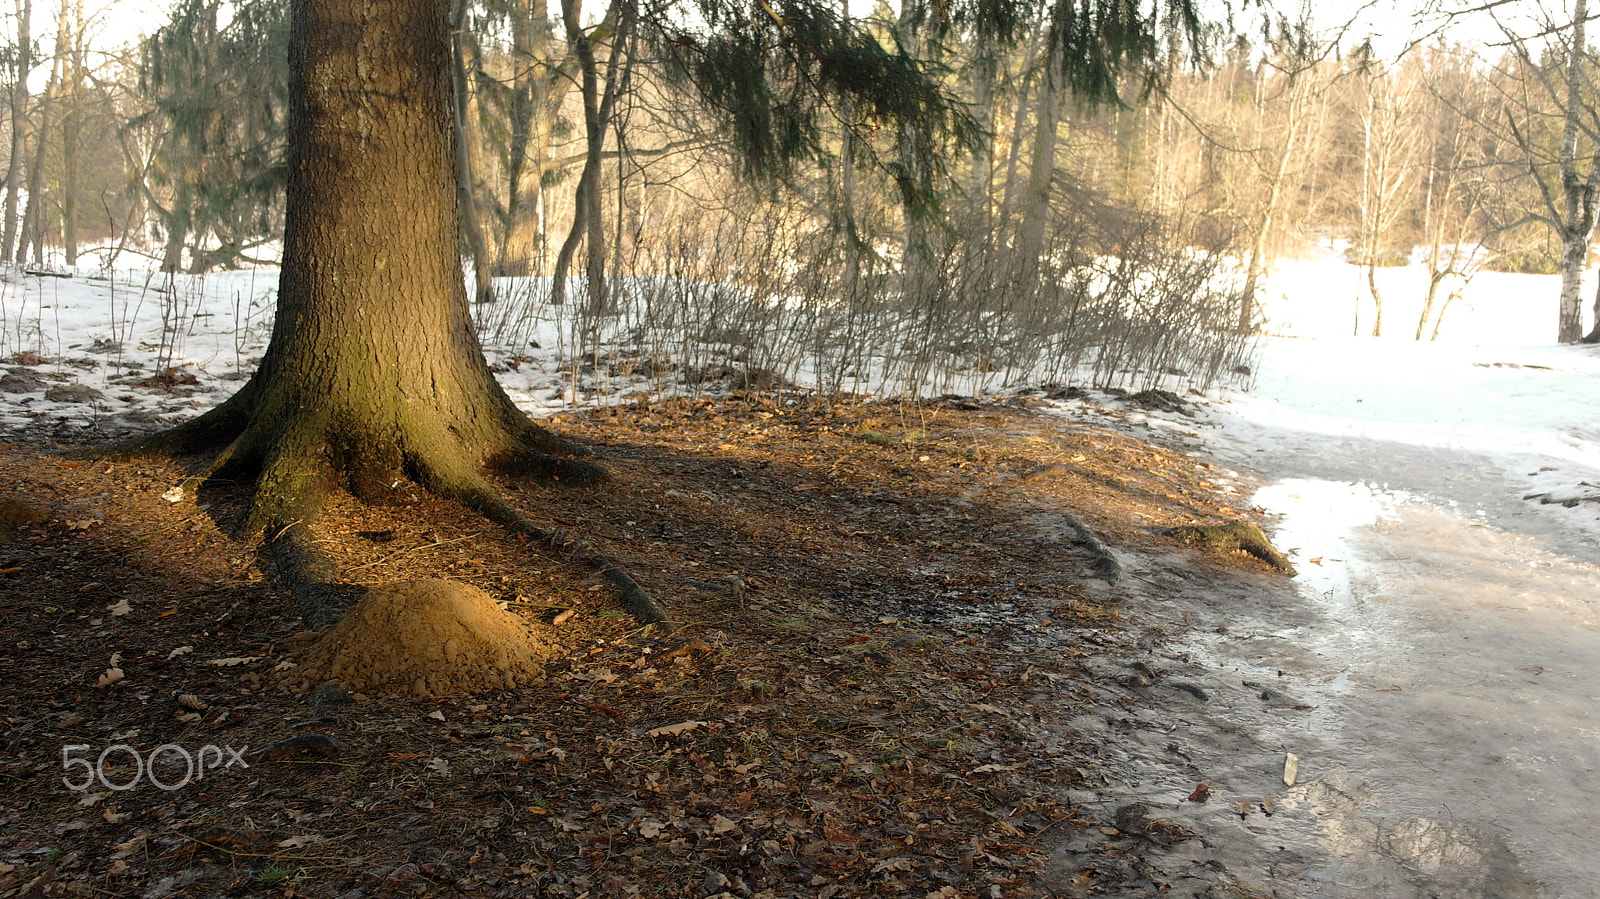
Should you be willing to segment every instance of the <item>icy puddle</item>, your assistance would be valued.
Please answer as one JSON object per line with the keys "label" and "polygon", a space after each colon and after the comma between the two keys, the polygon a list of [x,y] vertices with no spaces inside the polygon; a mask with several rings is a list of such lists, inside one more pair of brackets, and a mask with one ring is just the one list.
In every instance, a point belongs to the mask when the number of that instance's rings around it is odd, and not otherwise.
{"label": "icy puddle", "polygon": [[1548,553],[1534,539],[1499,531],[1408,495],[1361,484],[1293,478],[1260,490],[1254,502],[1282,517],[1274,538],[1300,569],[1296,587],[1314,615],[1280,628],[1209,640],[1196,647],[1212,663],[1243,672],[1280,671],[1276,680],[1293,683],[1306,710],[1298,732],[1276,726],[1269,737],[1301,756],[1300,779],[1285,797],[1313,819],[1329,859],[1309,858],[1293,878],[1297,894],[1353,896],[1600,896],[1600,641],[1600,568]]}

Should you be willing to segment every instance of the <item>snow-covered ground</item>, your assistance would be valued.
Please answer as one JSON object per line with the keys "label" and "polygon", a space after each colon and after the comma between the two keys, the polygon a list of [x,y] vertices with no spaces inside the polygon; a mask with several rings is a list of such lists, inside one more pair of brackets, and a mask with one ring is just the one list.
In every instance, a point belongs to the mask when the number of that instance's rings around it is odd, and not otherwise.
{"label": "snow-covered ground", "polygon": [[[1600,348],[1550,346],[1557,285],[1552,277],[1480,273],[1448,312],[1438,342],[1418,343],[1403,336],[1374,339],[1348,337],[1361,289],[1361,272],[1331,252],[1325,259],[1283,263],[1262,294],[1270,330],[1296,336],[1268,338],[1250,389],[1215,391],[1212,419],[1233,442],[1271,456],[1336,462],[1345,444],[1377,441],[1397,455],[1415,455],[1419,473],[1444,456],[1487,460],[1507,476],[1501,492],[1525,512],[1524,494],[1547,494],[1558,503],[1539,507],[1539,515],[1600,544],[1600,503],[1558,504],[1600,494],[1600,445]],[[252,371],[269,338],[276,290],[275,270],[172,277],[136,270],[54,276],[0,272],[0,431],[98,424],[111,431],[179,420],[221,401]],[[531,414],[685,389],[649,364],[624,372],[573,366],[563,310],[546,306],[502,343],[486,327],[485,346],[505,388]],[[1421,267],[1380,270],[1391,334],[1410,334],[1426,279]],[[1345,459],[1350,482],[1365,480],[1364,459]],[[1236,460],[1247,470],[1275,469],[1267,457]],[[1446,500],[1479,512],[1481,498],[1450,496]],[[1393,487],[1428,492],[1425,477]],[[518,286],[501,290],[515,300]],[[1370,301],[1360,313],[1370,323]]]}
{"label": "snow-covered ground", "polygon": [[[1232,444],[1249,449],[1235,457],[1240,465],[1258,472],[1376,482],[1378,486],[1421,494],[1499,527],[1525,527],[1546,536],[1565,531],[1564,547],[1587,546],[1589,559],[1600,562],[1600,501],[1600,442],[1600,347],[1497,346],[1339,338],[1307,340],[1273,338],[1263,350],[1255,386],[1248,392],[1226,392],[1214,408],[1215,420]],[[1493,487],[1492,495],[1472,495],[1468,481],[1451,470],[1462,465],[1491,467],[1501,477],[1470,483]]]}

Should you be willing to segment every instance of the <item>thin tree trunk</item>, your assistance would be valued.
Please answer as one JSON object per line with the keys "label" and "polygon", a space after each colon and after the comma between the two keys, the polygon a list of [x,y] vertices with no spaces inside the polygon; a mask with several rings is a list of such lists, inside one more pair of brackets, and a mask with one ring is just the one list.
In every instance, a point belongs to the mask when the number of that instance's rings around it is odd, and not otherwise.
{"label": "thin tree trunk", "polygon": [[1041,29],[1035,33],[1021,71],[1021,85],[1017,89],[1003,185],[1004,190],[998,217],[999,229],[1004,232],[1009,226],[1009,235],[1016,235],[1018,230],[1014,214],[1018,197],[1023,191],[1018,174],[1026,124],[1029,117],[1027,112],[1035,73],[1038,67],[1038,58],[1045,41],[1045,31]]}
{"label": "thin tree trunk", "polygon": [[1063,99],[1058,51],[1052,50],[1045,64],[1047,68],[1041,81],[1037,104],[1035,128],[1028,178],[1024,189],[1016,242],[1019,287],[1029,292],[1038,276],[1049,218]]}
{"label": "thin tree trunk", "polygon": [[1366,273],[1369,289],[1374,305],[1374,316],[1371,333],[1371,337],[1381,337],[1383,309],[1383,300],[1377,284],[1376,273],[1377,266],[1375,262],[1369,261],[1366,267]]}
{"label": "thin tree trunk", "polygon": [[453,112],[458,200],[461,211],[462,229],[472,258],[475,286],[475,302],[480,304],[493,303],[494,295],[490,256],[483,230],[482,211],[474,185],[476,163],[467,131],[469,116],[469,90],[466,61],[466,22],[467,0],[454,0],[452,13],[453,17],[452,48],[454,95]]}
{"label": "thin tree trunk", "polygon": [[[1256,296],[1261,282],[1267,274],[1269,242],[1279,214],[1290,166],[1296,157],[1303,123],[1303,79],[1310,73],[1297,73],[1295,82],[1288,86],[1284,144],[1273,169],[1268,176],[1268,193],[1261,216],[1254,230],[1246,267],[1246,279],[1240,295],[1238,330],[1241,334],[1248,334],[1255,328]],[[1265,122],[1265,116],[1258,113],[1258,121]]]}
{"label": "thin tree trunk", "polygon": [[70,6],[68,0],[62,0],[58,16],[56,46],[49,78],[42,98],[40,122],[36,132],[34,155],[28,174],[28,200],[23,219],[21,242],[17,248],[16,260],[19,264],[25,261],[31,248],[34,263],[42,263],[45,226],[45,210],[43,177],[45,156],[49,143],[48,137],[54,125],[53,108],[57,101],[70,33]]}
{"label": "thin tree trunk", "polygon": [[1600,285],[1597,285],[1596,297],[1593,308],[1595,323],[1591,330],[1580,342],[1586,344],[1593,344],[1600,343]]}
{"label": "thin tree trunk", "polygon": [[854,111],[847,101],[842,106],[840,174],[840,213],[844,242],[844,290],[847,301],[853,302],[859,290],[862,242],[855,217],[856,186]]}
{"label": "thin tree trunk", "polygon": [[553,65],[548,0],[522,0],[511,5],[514,74],[512,79],[511,134],[509,153],[507,223],[496,269],[503,275],[528,275],[535,253],[542,253],[546,214],[543,183],[558,107],[572,85],[569,73]]}
{"label": "thin tree trunk", "polygon": [[82,21],[82,0],[76,0],[74,7],[74,25],[68,60],[65,65],[66,77],[63,101],[67,104],[63,114],[61,153],[62,159],[61,212],[64,261],[67,266],[76,266],[78,254],[78,235],[77,231],[79,180],[79,165],[82,107],[81,98],[81,85],[85,74],[83,70]]}
{"label": "thin tree trunk", "polygon": [[970,88],[973,98],[973,113],[981,132],[981,142],[974,155],[968,185],[969,214],[978,233],[987,237],[993,196],[994,132],[996,117],[995,102],[998,61],[998,50],[992,37],[980,35],[973,46],[970,68]]}
{"label": "thin tree trunk", "polygon": [[1588,111],[1582,107],[1583,61],[1586,49],[1587,0],[1576,0],[1573,16],[1573,31],[1568,50],[1567,98],[1559,166],[1565,201],[1565,213],[1562,238],[1561,285],[1558,316],[1558,343],[1571,343],[1581,338],[1581,283],[1586,265],[1588,247],[1595,225],[1595,193],[1592,169],[1588,180],[1582,179],[1577,170],[1580,116]]}
{"label": "thin tree trunk", "polygon": [[629,0],[617,0],[606,19],[612,23],[611,51],[603,92],[593,40],[581,26],[581,0],[562,0],[563,19],[569,43],[574,49],[581,75],[580,85],[585,115],[586,154],[584,166],[575,194],[575,211],[573,225],[556,261],[551,303],[558,304],[564,302],[566,276],[579,243],[585,244],[587,252],[586,278],[588,287],[587,310],[592,314],[607,314],[613,309],[606,281],[607,242],[604,228],[602,178],[604,141],[626,64],[624,48],[633,25],[633,6]]}
{"label": "thin tree trunk", "polygon": [[17,79],[11,96],[11,118],[12,122],[11,151],[5,181],[3,234],[0,234],[0,259],[13,260],[17,237],[19,197],[24,169],[22,164],[28,153],[31,120],[27,79],[32,66],[32,53],[30,28],[32,0],[17,0],[18,54],[16,64]]}

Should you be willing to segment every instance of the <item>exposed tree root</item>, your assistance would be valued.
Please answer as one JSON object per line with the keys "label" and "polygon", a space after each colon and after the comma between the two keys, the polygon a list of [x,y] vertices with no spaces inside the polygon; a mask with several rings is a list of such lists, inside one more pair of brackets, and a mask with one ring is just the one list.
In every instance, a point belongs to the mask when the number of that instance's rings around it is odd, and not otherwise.
{"label": "exposed tree root", "polygon": [[576,562],[605,577],[619,592],[623,608],[642,623],[656,625],[669,632],[673,629],[668,614],[624,569],[618,561],[596,552],[587,541],[568,538],[564,532],[543,529],[512,506],[476,471],[466,468],[448,472],[430,471],[434,482],[424,484],[441,495],[458,501],[504,527],[525,535],[537,543],[566,554]]}
{"label": "exposed tree root", "polygon": [[366,590],[358,586],[339,583],[339,571],[336,565],[316,546],[308,522],[296,522],[282,529],[276,537],[262,543],[263,554],[268,557],[268,567],[281,583],[292,592],[308,629],[315,630],[337,623],[348,609],[361,599]]}
{"label": "exposed tree root", "polygon": [[[604,578],[618,591],[623,608],[642,623],[671,629],[669,615],[616,560],[595,552],[590,544],[541,527],[510,505],[473,465],[447,427],[419,425],[406,430],[389,453],[375,447],[328,447],[316,415],[302,418],[286,433],[253,426],[254,391],[247,389],[201,417],[163,432],[95,451],[97,458],[167,457],[217,451],[211,461],[181,484],[188,490],[231,476],[253,479],[254,491],[234,530],[241,540],[260,535],[267,568],[291,591],[308,626],[314,630],[335,622],[361,597],[361,589],[340,582],[338,567],[314,544],[313,526],[330,492],[342,486],[364,502],[378,501],[393,479],[403,474],[437,495],[463,503],[498,524],[568,558]],[[540,428],[519,412],[506,422],[505,448],[485,460],[485,466],[510,475],[540,478],[563,486],[588,487],[610,482],[610,474],[597,464],[552,454],[588,454],[585,450]]]}
{"label": "exposed tree root", "polygon": [[1115,585],[1122,576],[1122,566],[1110,549],[1105,545],[1091,529],[1075,516],[1069,513],[1061,512],[1062,520],[1073,532],[1080,544],[1090,552],[1095,570],[1108,583]]}

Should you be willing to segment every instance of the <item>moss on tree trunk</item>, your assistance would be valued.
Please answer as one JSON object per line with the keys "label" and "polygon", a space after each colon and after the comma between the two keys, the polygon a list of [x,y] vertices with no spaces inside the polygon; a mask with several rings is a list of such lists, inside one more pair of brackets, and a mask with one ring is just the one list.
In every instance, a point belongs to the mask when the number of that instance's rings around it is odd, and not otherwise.
{"label": "moss on tree trunk", "polygon": [[[576,544],[536,527],[503,501],[484,476],[487,469],[539,476],[565,484],[590,485],[606,479],[603,469],[572,458],[576,449],[531,422],[509,399],[489,372],[472,324],[459,253],[448,0],[294,0],[290,49],[289,168],[283,262],[273,337],[258,371],[235,396],[199,418],[146,441],[134,450],[197,452],[221,448],[205,476],[254,477],[255,490],[240,527],[241,536],[284,540],[281,556],[302,573],[286,581],[310,583],[303,573],[322,567],[308,534],[329,491],[342,488],[367,501],[383,498],[401,478],[464,503],[503,524],[571,551]],[[665,619],[660,610],[617,565],[576,545],[587,561],[614,581],[631,607],[648,619]]]}

